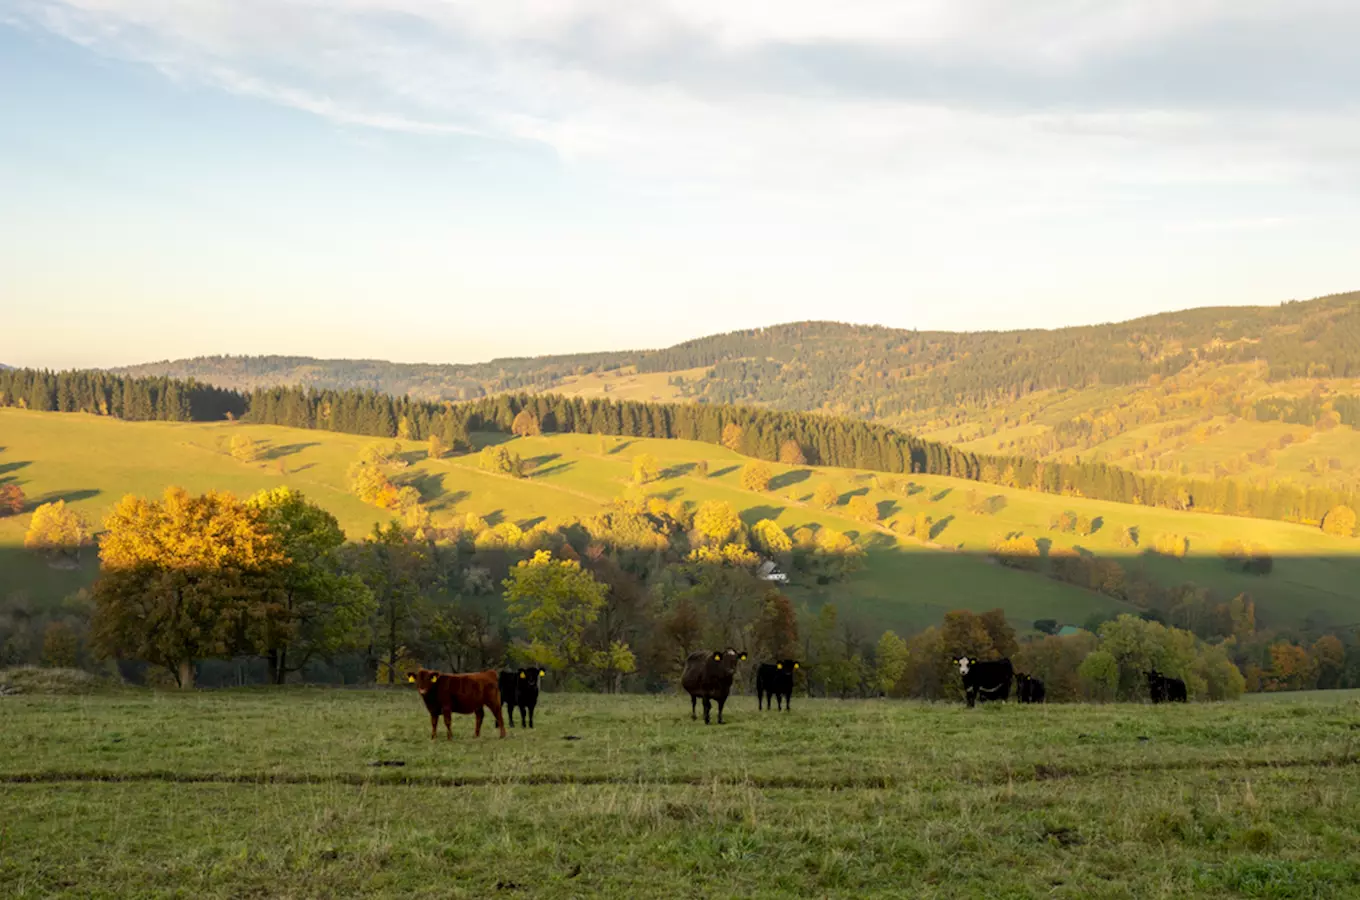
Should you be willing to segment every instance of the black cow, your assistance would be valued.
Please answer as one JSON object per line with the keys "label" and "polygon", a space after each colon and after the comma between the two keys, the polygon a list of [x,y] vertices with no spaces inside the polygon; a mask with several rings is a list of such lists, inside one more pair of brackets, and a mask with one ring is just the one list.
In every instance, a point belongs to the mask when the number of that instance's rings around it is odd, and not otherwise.
{"label": "black cow", "polygon": [[757,669],[756,686],[758,698],[758,709],[768,709],[769,702],[777,702],[781,710],[791,709],[791,698],[793,690],[795,673],[801,666],[796,660],[786,659],[770,663],[761,663]]}
{"label": "black cow", "polygon": [[710,724],[711,703],[716,700],[718,707],[718,724],[723,724],[723,708],[729,694],[737,666],[746,659],[746,654],[730,648],[725,651],[695,651],[688,656],[682,678],[682,686],[691,696],[692,719],[697,719],[696,704],[698,699],[703,698],[705,724]]}
{"label": "black cow", "polygon": [[509,710],[509,726],[514,728],[514,712],[517,707],[520,712],[521,727],[533,728],[534,712],[539,694],[539,679],[547,674],[541,667],[529,667],[516,670],[503,670],[499,673],[498,678],[502,702]]}
{"label": "black cow", "polygon": [[1021,703],[1041,703],[1045,702],[1046,691],[1044,683],[1041,679],[1026,674],[1015,673],[1017,699]]}
{"label": "black cow", "polygon": [[975,658],[961,657],[954,660],[962,678],[968,707],[972,708],[977,700],[987,701],[992,700],[1006,701],[1009,697],[1014,673],[1011,661],[1007,659],[983,662]]}
{"label": "black cow", "polygon": [[1150,700],[1154,704],[1165,702],[1188,702],[1186,683],[1178,678],[1165,676],[1156,670],[1145,672],[1148,683]]}

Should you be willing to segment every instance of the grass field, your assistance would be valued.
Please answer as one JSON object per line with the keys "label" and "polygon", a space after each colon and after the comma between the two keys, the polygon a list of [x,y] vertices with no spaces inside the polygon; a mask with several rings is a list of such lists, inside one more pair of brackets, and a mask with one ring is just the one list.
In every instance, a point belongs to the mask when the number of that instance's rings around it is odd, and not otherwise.
{"label": "grass field", "polygon": [[1360,697],[1355,692],[1261,697],[1248,702],[1170,708],[1133,705],[966,708],[905,702],[796,700],[792,713],[757,713],[750,696],[733,697],[723,728],[689,721],[687,700],[672,696],[544,695],[534,731],[472,740],[470,717],[455,722],[455,741],[429,740],[425,710],[410,690],[284,689],[174,695],[131,690],[77,697],[0,697],[0,882],[7,898],[112,896],[279,897],[667,896],[1160,897],[1340,898],[1360,895]]}
{"label": "grass field", "polygon": [[[438,518],[477,513],[493,523],[507,519],[524,525],[597,513],[628,488],[633,456],[646,451],[657,457],[667,474],[647,490],[694,503],[716,498],[734,503],[748,524],[769,517],[782,526],[826,526],[852,533],[867,551],[865,567],[842,585],[795,584],[794,598],[815,605],[830,599],[871,629],[912,629],[935,623],[947,609],[1003,607],[1018,626],[1045,616],[1080,624],[1092,613],[1120,608],[1111,599],[1042,577],[994,565],[985,553],[995,537],[1015,531],[1104,556],[1116,557],[1167,584],[1194,582],[1228,598],[1246,590],[1255,598],[1261,623],[1314,619],[1335,624],[1360,621],[1355,585],[1360,578],[1360,543],[1285,523],[1197,514],[1033,493],[932,476],[898,477],[896,487],[869,472],[775,465],[772,491],[755,493],[740,488],[740,468],[748,460],[718,446],[692,442],[552,435],[513,440],[513,449],[534,464],[529,478],[515,479],[479,471],[475,455],[428,461],[414,444],[399,478],[415,485]],[[0,475],[17,480],[34,503],[63,496],[96,524],[123,494],[159,495],[171,483],[196,492],[218,487],[243,495],[283,483],[298,488],[332,511],[352,538],[359,538],[386,515],[346,493],[345,470],[371,438],[312,431],[230,424],[131,423],[80,415],[0,410]],[[90,582],[96,572],[92,552],[76,570],[54,569],[21,547],[28,515],[0,520],[0,603],[18,591],[47,604]],[[1227,571],[1216,552],[1226,539],[1266,545],[1277,561],[1273,575],[1263,578]],[[1137,526],[1146,545],[1159,533],[1175,533],[1190,540],[1190,556],[1184,559],[1130,555],[1115,539],[1126,526]],[[1051,516],[1065,509],[1098,520],[1100,528],[1088,537],[1047,531]],[[238,432],[263,442],[263,459],[241,464],[219,448]],[[926,543],[893,534],[887,526],[922,513],[934,518],[933,537]],[[844,503],[862,493],[877,505],[883,524],[875,527],[847,517]],[[813,491],[825,479],[839,491],[841,505],[826,511],[811,505]],[[973,500],[993,494],[1005,497],[1005,508],[991,515],[973,511]],[[698,459],[709,462],[710,477],[697,477],[691,468]]]}

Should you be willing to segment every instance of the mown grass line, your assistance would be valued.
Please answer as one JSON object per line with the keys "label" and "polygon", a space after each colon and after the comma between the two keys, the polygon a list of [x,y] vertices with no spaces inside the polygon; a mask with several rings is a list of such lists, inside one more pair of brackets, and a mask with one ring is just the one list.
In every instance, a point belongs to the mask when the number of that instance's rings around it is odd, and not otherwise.
{"label": "mown grass line", "polygon": [[[819,778],[802,775],[745,775],[737,777],[719,775],[683,774],[633,778],[604,773],[546,773],[510,776],[442,775],[390,773],[379,776],[362,773],[337,773],[189,772],[158,770],[131,772],[57,770],[44,772],[16,772],[0,774],[0,784],[112,783],[157,782],[188,784],[247,784],[468,787],[509,786],[726,786],[817,791],[882,790],[910,786],[915,779],[876,775]],[[1117,766],[1082,766],[1038,764],[1022,767],[999,766],[993,771],[954,776],[954,784],[990,786],[1012,782],[1033,782],[1183,771],[1241,771],[1309,768],[1330,769],[1360,765],[1360,750],[1310,757],[1267,759],[1164,760]]]}

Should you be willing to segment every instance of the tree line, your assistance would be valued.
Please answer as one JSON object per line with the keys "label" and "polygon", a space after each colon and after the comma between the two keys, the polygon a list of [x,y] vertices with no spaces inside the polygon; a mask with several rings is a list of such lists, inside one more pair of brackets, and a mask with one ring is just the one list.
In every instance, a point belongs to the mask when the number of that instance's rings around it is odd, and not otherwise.
{"label": "tree line", "polygon": [[472,431],[513,432],[516,417],[526,411],[540,431],[692,440],[718,444],[751,457],[775,461],[787,444],[795,446],[806,463],[894,473],[943,475],[1028,490],[1141,505],[1316,524],[1336,505],[1360,510],[1360,498],[1348,491],[1283,483],[1268,486],[1136,472],[1099,462],[1044,461],[1026,457],[981,454],[907,435],[888,427],[859,420],[750,407],[622,401],[543,394],[504,394],[459,404],[433,402],[363,390],[328,390],[278,387],[256,390],[249,395],[167,378],[130,379],[101,372],[42,372],[15,370],[0,373],[0,404],[38,409],[90,412],[124,418],[207,419],[237,417],[255,423],[418,440],[438,436],[447,449],[467,449]]}

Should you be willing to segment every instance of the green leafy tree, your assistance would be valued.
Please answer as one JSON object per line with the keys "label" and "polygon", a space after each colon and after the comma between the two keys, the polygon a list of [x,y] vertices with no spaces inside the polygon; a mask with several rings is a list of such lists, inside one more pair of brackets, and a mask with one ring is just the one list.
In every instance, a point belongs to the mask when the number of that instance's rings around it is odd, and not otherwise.
{"label": "green leafy tree", "polygon": [[349,550],[349,568],[357,575],[372,597],[371,613],[365,626],[364,652],[370,676],[394,685],[403,670],[408,648],[419,642],[423,629],[421,598],[437,586],[440,580],[433,548],[429,541],[421,541],[395,521],[376,526],[365,540]]}
{"label": "green leafy tree", "polygon": [[249,506],[259,511],[267,527],[275,534],[287,561],[279,570],[279,614],[265,619],[255,644],[267,660],[270,682],[282,685],[290,672],[300,671],[313,657],[328,658],[342,651],[362,647],[365,624],[375,611],[374,597],[359,577],[344,572],[338,553],[346,538],[334,515],[307,500],[303,493],[284,487],[259,492],[248,501]]}
{"label": "green leafy tree", "polygon": [[555,560],[548,551],[537,551],[531,559],[522,561],[515,566],[504,581],[506,607],[513,624],[526,633],[529,644],[523,655],[532,662],[558,670],[582,674],[597,667],[600,659],[587,640],[588,631],[606,605],[607,588],[573,560]]}
{"label": "green leafy tree", "polygon": [[1120,681],[1120,666],[1114,655],[1105,650],[1096,650],[1088,655],[1082,662],[1078,669],[1078,673],[1083,690],[1088,698],[1104,702],[1114,700],[1118,692]]}
{"label": "green leafy tree", "polygon": [[444,437],[436,433],[432,433],[429,437],[427,443],[427,456],[431,459],[440,459],[448,455],[450,448]]}
{"label": "green leafy tree", "polygon": [[878,690],[889,696],[902,696],[905,689],[902,682],[910,660],[910,652],[907,642],[890,630],[885,632],[879,639],[875,652],[876,671],[875,675]]}

